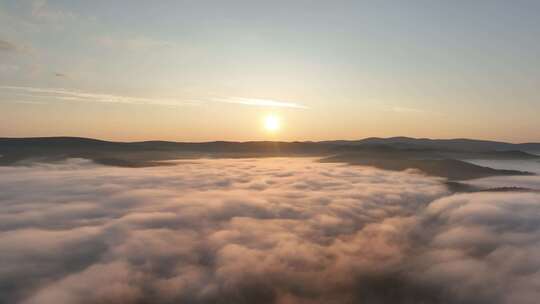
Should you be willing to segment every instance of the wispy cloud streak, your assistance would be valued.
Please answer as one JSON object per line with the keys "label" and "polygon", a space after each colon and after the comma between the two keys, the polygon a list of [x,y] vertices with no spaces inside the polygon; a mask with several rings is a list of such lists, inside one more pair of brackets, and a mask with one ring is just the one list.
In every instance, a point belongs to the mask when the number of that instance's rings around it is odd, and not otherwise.
{"label": "wispy cloud streak", "polygon": [[28,94],[28,96],[35,98],[50,98],[71,101],[87,102],[110,103],[136,104],[159,105],[177,106],[188,105],[193,105],[196,103],[192,101],[182,101],[174,99],[152,98],[135,97],[109,94],[93,93],[69,90],[60,88],[39,88],[31,87],[9,86],[0,86],[0,90],[11,90],[19,93],[23,92]]}
{"label": "wispy cloud streak", "polygon": [[213,99],[214,101],[221,102],[237,104],[254,106],[271,107],[283,107],[288,108],[307,109],[308,107],[297,103],[285,101],[281,101],[266,99],[247,98],[239,97],[234,97],[230,98],[217,98]]}
{"label": "wispy cloud streak", "polygon": [[439,113],[430,110],[419,108],[408,107],[404,106],[390,105],[383,105],[383,109],[381,110],[388,112],[392,112],[402,114],[423,114],[438,115]]}
{"label": "wispy cloud streak", "polygon": [[[187,99],[183,100],[159,98],[150,98],[98,93],[85,92],[81,91],[70,90],[62,88],[44,88],[34,87],[12,86],[0,86],[0,90],[16,92],[18,94],[24,94],[29,97],[34,98],[49,98],[57,100],[84,102],[111,103],[154,105],[181,106],[188,105],[196,105],[205,102],[217,102],[252,106],[269,107],[280,107],[302,109],[307,109],[308,107],[297,103],[265,99],[243,98],[239,97],[227,98],[195,99]],[[57,77],[65,74],[56,74]]]}

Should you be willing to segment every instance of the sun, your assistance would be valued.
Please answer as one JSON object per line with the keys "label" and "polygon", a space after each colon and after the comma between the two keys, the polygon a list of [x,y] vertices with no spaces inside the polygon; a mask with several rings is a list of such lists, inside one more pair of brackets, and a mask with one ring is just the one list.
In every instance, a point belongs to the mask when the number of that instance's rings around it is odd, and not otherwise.
{"label": "sun", "polygon": [[271,132],[275,132],[279,130],[281,126],[281,123],[279,118],[273,115],[269,115],[264,118],[264,127],[267,131]]}

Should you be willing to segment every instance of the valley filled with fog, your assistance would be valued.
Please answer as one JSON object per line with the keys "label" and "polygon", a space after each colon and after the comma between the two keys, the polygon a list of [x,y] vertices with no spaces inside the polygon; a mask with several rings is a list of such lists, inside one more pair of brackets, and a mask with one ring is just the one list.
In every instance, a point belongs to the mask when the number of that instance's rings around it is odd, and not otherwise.
{"label": "valley filled with fog", "polygon": [[[417,170],[387,171],[370,167],[318,162],[316,158],[241,158],[237,159],[204,159],[175,161],[175,165],[141,168],[127,168],[103,166],[81,159],[0,168],[0,302],[32,304],[73,303],[448,303],[535,303],[540,295],[540,193],[528,191],[456,193],[449,191],[443,178],[426,176]],[[505,176],[471,180],[466,182],[486,188],[516,186],[540,189],[538,176]],[[474,161],[479,164],[535,171],[534,162],[521,163]]]}

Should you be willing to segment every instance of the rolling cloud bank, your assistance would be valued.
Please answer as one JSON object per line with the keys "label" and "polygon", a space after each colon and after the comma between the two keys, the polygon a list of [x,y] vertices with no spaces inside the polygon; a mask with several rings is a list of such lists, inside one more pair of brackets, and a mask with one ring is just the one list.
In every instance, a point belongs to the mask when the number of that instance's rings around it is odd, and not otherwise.
{"label": "rolling cloud bank", "polygon": [[180,161],[177,166],[131,169],[100,166],[86,160],[74,159],[62,163],[0,168],[0,303],[46,304],[61,303],[343,303],[536,303],[540,295],[540,194],[523,192],[450,194],[440,179],[407,172],[393,172],[341,164],[319,163],[303,158],[271,158]]}

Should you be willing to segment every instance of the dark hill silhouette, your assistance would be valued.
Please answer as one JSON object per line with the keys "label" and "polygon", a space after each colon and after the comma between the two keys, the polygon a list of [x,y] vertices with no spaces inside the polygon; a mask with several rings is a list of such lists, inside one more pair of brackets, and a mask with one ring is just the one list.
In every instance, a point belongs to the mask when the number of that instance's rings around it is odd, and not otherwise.
{"label": "dark hill silhouette", "polygon": [[450,150],[465,151],[507,151],[511,150],[528,151],[540,151],[540,143],[526,143],[518,144],[496,141],[478,140],[462,138],[452,139],[434,139],[422,138],[400,137],[380,138],[376,137],[366,138],[366,139],[347,141],[329,141],[326,143],[330,143],[342,145],[388,145],[401,148],[426,148]]}
{"label": "dark hill silhouette", "polygon": [[525,147],[529,150],[540,149],[540,143],[516,144],[466,139],[445,140],[417,139],[404,137],[382,138],[369,138],[357,141],[289,142],[260,141],[242,142],[219,141],[194,143],[186,142],[151,141],[133,142],[117,142],[75,137],[37,137],[35,138],[0,138],[0,165],[14,165],[36,161],[56,161],[68,158],[86,158],[100,164],[127,167],[143,167],[170,164],[161,162],[167,160],[209,157],[260,157],[283,156],[309,156],[325,158],[325,161],[335,161],[374,166],[379,168],[391,170],[402,170],[413,167],[432,175],[446,177],[450,179],[465,179],[497,175],[521,175],[527,173],[518,171],[500,170],[472,165],[461,160],[472,159],[516,159],[525,160],[539,158],[519,147]]}

